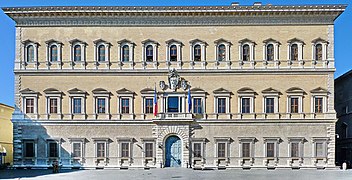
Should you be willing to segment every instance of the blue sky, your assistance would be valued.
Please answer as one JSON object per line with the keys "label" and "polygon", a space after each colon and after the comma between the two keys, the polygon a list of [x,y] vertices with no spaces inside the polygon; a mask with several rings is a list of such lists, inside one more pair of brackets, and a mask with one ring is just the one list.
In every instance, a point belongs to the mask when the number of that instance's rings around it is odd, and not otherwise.
{"label": "blue sky", "polygon": [[[185,5],[229,5],[233,2],[238,2],[242,5],[251,5],[259,0],[176,0],[135,0],[131,1],[115,0],[0,0],[0,7],[34,6],[72,6],[76,5],[87,6],[99,5],[108,6],[162,6]],[[335,78],[352,69],[352,21],[352,9],[350,0],[262,0],[262,4],[284,5],[315,4],[347,4],[349,5],[345,12],[335,21],[335,61],[336,69]],[[11,105],[14,105],[14,82],[13,65],[15,54],[15,23],[0,10],[0,89],[0,103]]]}

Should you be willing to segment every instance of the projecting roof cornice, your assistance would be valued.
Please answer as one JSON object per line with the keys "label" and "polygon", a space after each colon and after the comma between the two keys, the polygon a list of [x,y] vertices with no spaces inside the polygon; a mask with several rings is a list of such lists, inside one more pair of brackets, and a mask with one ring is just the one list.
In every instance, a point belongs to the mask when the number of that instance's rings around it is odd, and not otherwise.
{"label": "projecting roof cornice", "polygon": [[333,24],[334,20],[344,11],[347,5],[305,5],[291,6],[258,5],[254,6],[143,6],[103,6],[99,7],[95,6],[37,7],[8,7],[2,8],[4,12],[16,22],[18,26],[84,26],[88,25],[103,26],[143,26],[147,25],[151,26],[170,25],[178,26],[189,25],[246,25],[250,24],[254,25],[267,24]]}

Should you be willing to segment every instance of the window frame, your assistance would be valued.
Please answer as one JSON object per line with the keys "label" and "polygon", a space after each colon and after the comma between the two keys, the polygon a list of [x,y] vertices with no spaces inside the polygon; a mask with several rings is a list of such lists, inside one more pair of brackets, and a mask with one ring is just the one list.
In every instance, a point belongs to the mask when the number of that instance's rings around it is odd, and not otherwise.
{"label": "window frame", "polygon": [[[68,138],[70,143],[71,151],[70,157],[74,159],[84,160],[82,159],[85,158],[85,145],[87,141],[86,138]],[[75,151],[74,146],[74,144],[80,144],[80,156],[74,156]]]}
{"label": "window frame", "polygon": [[[31,41],[32,40],[27,40],[23,42],[22,41],[23,49],[23,57],[24,65],[31,64],[37,64],[38,62],[38,53],[39,43]],[[29,61],[28,52],[28,50],[29,46],[33,46],[33,61]]]}
{"label": "window frame", "polygon": [[[269,158],[277,158],[279,157],[279,153],[280,151],[279,146],[281,139],[282,138],[276,137],[266,137],[262,138],[264,139],[264,157]],[[270,157],[268,156],[268,143],[272,143],[274,144],[273,155],[274,156]]]}
{"label": "window frame", "polygon": [[[329,58],[327,57],[328,55],[328,50],[329,42],[325,40],[320,38],[317,38],[312,41],[312,58],[313,62],[321,61],[325,61]],[[316,46],[320,44],[322,47],[322,59],[320,60],[317,59],[317,51]]]}
{"label": "window frame", "polygon": [[[231,138],[229,137],[214,137],[215,145],[215,151],[214,155],[215,153],[215,158],[220,159],[226,159],[230,157],[230,151],[231,153],[230,148]],[[222,143],[225,145],[224,154],[225,156],[223,157],[219,157],[219,144]]]}
{"label": "window frame", "polygon": [[[156,144],[156,138],[141,138],[141,140],[143,144],[143,158],[146,160],[154,160],[155,162],[156,158],[156,153],[157,149]],[[146,144],[148,144],[148,143],[152,144],[153,149],[152,156],[147,156],[147,148]]]}
{"label": "window frame", "polygon": [[[121,40],[117,42],[118,44],[119,60],[119,61],[121,64],[130,63],[132,66],[134,62],[134,51],[135,43],[134,43],[131,41],[126,39],[122,39],[124,40]],[[129,50],[128,55],[128,61],[125,61],[124,56],[124,49],[122,49],[126,46],[128,46]]]}
{"label": "window frame", "polygon": [[[180,41],[173,39],[171,39],[165,42],[166,44],[166,61],[169,63],[180,63],[182,60],[182,51],[183,43]],[[176,47],[176,59],[174,60],[172,60],[171,55],[171,47],[174,46]]]}
{"label": "window frame", "polygon": [[[295,38],[292,39],[288,41],[287,42],[287,49],[288,47],[287,52],[288,52],[287,55],[287,60],[290,62],[298,62],[302,61],[304,57],[303,54],[303,49],[305,45],[305,44],[302,40]],[[293,60],[292,57],[292,46],[296,44],[297,46],[297,60]]]}
{"label": "window frame", "polygon": [[[50,139],[46,139],[46,157],[50,159],[60,159],[61,157],[61,149],[62,139],[60,138],[48,138]],[[51,144],[54,143],[56,144],[57,155],[56,153],[57,156],[51,156],[51,149],[50,144]]]}
{"label": "window frame", "polygon": [[[118,157],[121,159],[132,159],[134,157],[133,154],[133,150],[134,138],[130,138],[126,137],[128,138],[122,137],[124,138],[117,138],[118,148]],[[124,156],[123,152],[124,148],[123,150],[123,144],[127,144],[129,149],[128,150],[128,156]]]}
{"label": "window frame", "polygon": [[[264,40],[263,43],[263,60],[268,63],[270,62],[274,62],[279,60],[280,51],[279,50],[281,43],[278,41],[271,38]],[[273,59],[271,60],[268,59],[268,47],[269,45],[273,45]]]}
{"label": "window frame", "polygon": [[[142,59],[145,64],[153,64],[157,62],[158,60],[158,51],[159,43],[153,40],[149,39],[148,39],[144,41],[142,41]],[[147,54],[147,50],[148,46],[151,46],[153,51],[152,61],[148,61]]]}
{"label": "window frame", "polygon": [[[62,48],[63,44],[62,42],[56,41],[52,39],[48,41],[46,41],[47,49],[46,55],[47,59],[48,65],[55,63],[62,63]],[[52,51],[51,51],[53,46],[56,46],[57,48],[57,61],[53,61],[52,58]]]}
{"label": "window frame", "polygon": [[[69,103],[70,111],[71,115],[82,115],[86,114],[86,97],[87,93],[84,91],[80,90],[76,88],[75,88],[68,91],[69,93],[70,100]],[[81,99],[81,113],[74,113],[74,99]]]}
{"label": "window frame", "polygon": [[[194,39],[189,42],[190,46],[190,61],[193,63],[201,63],[206,61],[206,49],[207,43],[204,41],[198,39]],[[200,48],[201,55],[200,56],[200,60],[198,61],[195,60],[195,46],[198,46],[199,44]]]}
{"label": "window frame", "polygon": [[[220,91],[216,90],[212,93],[214,93],[214,112],[217,114],[226,114],[230,113],[230,102],[231,92],[230,92],[226,90],[223,89],[221,90]],[[225,100],[225,113],[219,113],[218,108],[218,99],[220,98],[224,98]]]}
{"label": "window frame", "polygon": [[[80,63],[85,64],[86,62],[86,45],[88,44],[80,40],[76,39],[69,41],[70,43],[71,49],[70,58],[72,63]],[[80,59],[79,61],[75,59],[76,55],[75,50],[76,45],[79,45],[81,49],[80,51],[81,57],[80,55]]]}
{"label": "window frame", "polygon": [[[239,53],[239,62],[243,63],[247,63],[255,61],[255,49],[256,43],[253,41],[246,38],[241,40],[237,43],[239,43],[238,47]],[[247,46],[248,44],[249,50],[248,48],[249,54],[249,58],[248,60],[244,60],[244,46]]]}
{"label": "window frame", "polygon": [[[319,138],[321,137],[314,137],[312,138],[313,148],[313,153],[311,154],[315,155],[312,157],[320,159],[321,158],[327,158],[328,154],[328,144],[329,138],[325,137]],[[322,146],[322,156],[318,156],[317,150],[317,146],[318,142],[320,144],[321,142]]]}
{"label": "window frame", "polygon": [[[215,61],[220,63],[223,62],[229,62],[231,57],[230,56],[230,49],[232,45],[232,43],[231,42],[221,38],[219,39],[215,41],[214,40],[215,47],[214,52],[215,50]],[[224,53],[224,57],[226,57],[222,60],[220,60],[220,49],[218,48],[223,45],[225,49]]]}
{"label": "window frame", "polygon": [[[239,142],[239,157],[243,159],[250,159],[254,158],[255,148],[255,144],[256,138],[252,137],[240,137],[238,138]],[[245,143],[249,143],[249,149],[250,147],[249,151],[250,157],[244,157],[243,154],[243,144]]]}
{"label": "window frame", "polygon": [[[94,153],[95,159],[100,159],[107,160],[105,159],[109,158],[109,144],[111,140],[108,138],[92,138],[94,142]],[[102,157],[98,157],[98,143],[103,143],[104,145],[104,156]]]}
{"label": "window frame", "polygon": [[[37,156],[37,143],[38,139],[22,139],[22,149],[23,149],[22,153],[22,157],[25,159],[35,159]],[[33,156],[31,157],[32,156],[27,156],[27,152],[26,143],[30,143],[33,144]]]}
{"label": "window frame", "polygon": [[280,94],[282,94],[278,91],[272,88],[268,88],[262,91],[263,97],[263,113],[270,114],[267,111],[267,103],[266,99],[269,98],[273,98],[274,100],[274,112],[272,113],[279,113],[279,102]]}
{"label": "window frame", "polygon": [[[291,159],[302,158],[304,157],[304,146],[305,138],[303,137],[288,137],[288,157],[293,158]],[[295,158],[292,154],[292,143],[298,143],[298,156],[296,157]]]}

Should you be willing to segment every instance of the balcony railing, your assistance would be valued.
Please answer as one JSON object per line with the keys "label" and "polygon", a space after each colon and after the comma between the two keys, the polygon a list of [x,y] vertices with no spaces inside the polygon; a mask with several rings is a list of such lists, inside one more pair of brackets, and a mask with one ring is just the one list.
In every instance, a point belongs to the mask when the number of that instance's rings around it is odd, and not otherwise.
{"label": "balcony railing", "polygon": [[196,69],[225,70],[240,70],[245,69],[268,70],[272,69],[273,70],[278,69],[282,70],[293,69],[319,69],[334,68],[334,60],[302,60],[296,61],[286,60],[264,61],[266,60],[243,61],[236,60],[224,61],[207,60],[205,61],[190,61],[184,60],[177,62],[172,62],[164,60],[160,60],[153,62],[144,62],[140,61],[128,62],[122,62],[115,60],[107,62],[100,62],[89,60],[85,61],[75,62],[69,60],[65,60],[58,62],[49,62],[42,60],[35,62],[25,62],[21,60],[15,60],[15,70],[87,70],[110,70],[117,71],[122,70],[145,69],[172,69],[172,68],[189,70]]}

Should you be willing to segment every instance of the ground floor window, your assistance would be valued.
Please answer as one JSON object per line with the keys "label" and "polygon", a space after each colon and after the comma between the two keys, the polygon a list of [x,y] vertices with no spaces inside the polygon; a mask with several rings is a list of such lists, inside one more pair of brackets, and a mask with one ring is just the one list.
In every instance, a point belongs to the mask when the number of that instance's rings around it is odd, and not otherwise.
{"label": "ground floor window", "polygon": [[222,142],[218,142],[220,143],[217,143],[217,148],[218,146],[217,153],[218,157],[222,158],[220,157],[226,157],[226,143]]}
{"label": "ground floor window", "polygon": [[97,146],[96,149],[96,154],[98,158],[104,158],[106,157],[105,153],[106,155],[106,143],[104,142],[97,142],[96,145]]}
{"label": "ground floor window", "polygon": [[201,149],[202,144],[200,143],[193,143],[193,156],[197,158],[203,157],[202,156],[202,147]]}
{"label": "ground floor window", "polygon": [[123,143],[125,142],[121,143],[121,157],[125,157],[126,158],[130,156],[129,151],[130,153],[130,143]]}
{"label": "ground floor window", "polygon": [[146,142],[145,145],[145,157],[149,158],[154,157],[154,143],[150,142]]}
{"label": "ground floor window", "polygon": [[242,157],[250,157],[250,156],[251,152],[250,154],[251,148],[250,147],[250,143],[246,142],[247,143],[242,143]]}
{"label": "ground floor window", "polygon": [[48,153],[49,157],[58,157],[58,143],[53,141],[52,141],[48,143],[48,151],[49,149]]}
{"label": "ground floor window", "polygon": [[35,157],[35,143],[32,141],[24,141],[24,157],[31,158]]}
{"label": "ground floor window", "polygon": [[80,142],[76,142],[72,144],[73,151],[72,153],[72,157],[82,157],[82,144]]}

